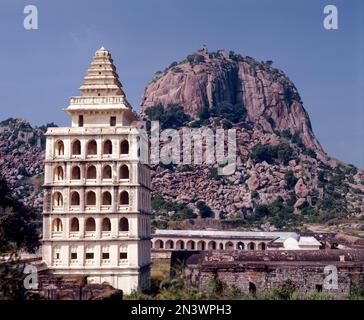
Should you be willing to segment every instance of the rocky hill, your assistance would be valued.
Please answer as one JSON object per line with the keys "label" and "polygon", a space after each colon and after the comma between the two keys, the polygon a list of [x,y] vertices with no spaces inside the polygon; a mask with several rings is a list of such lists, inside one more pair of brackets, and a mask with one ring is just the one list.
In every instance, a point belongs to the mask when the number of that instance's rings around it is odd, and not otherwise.
{"label": "rocky hill", "polygon": [[299,94],[295,86],[283,72],[272,67],[272,62],[259,62],[250,57],[243,57],[232,52],[228,53],[221,50],[217,52],[209,53],[206,47],[190,55],[180,63],[174,62],[163,72],[159,72],[145,90],[142,100],[141,109],[143,114],[148,107],[160,104],[164,106],[171,104],[177,104],[183,106],[185,112],[193,118],[198,118],[204,107],[210,108],[222,102],[227,102],[233,105],[243,104],[247,111],[247,118],[250,122],[259,123],[263,129],[268,132],[289,130],[292,134],[297,133],[301,136],[302,140],[308,147],[321,151],[321,147],[313,133],[308,115],[304,108]]}
{"label": "rocky hill", "polygon": [[42,210],[42,200],[41,185],[43,181],[43,176],[44,140],[44,134],[47,126],[33,128],[26,120],[10,118],[4,121],[0,122],[0,175],[4,177],[8,183],[14,197],[21,201],[22,203],[40,213]]}
{"label": "rocky hill", "polygon": [[305,222],[335,222],[351,217],[361,217],[364,212],[364,172],[334,159],[325,154],[313,133],[309,117],[303,106],[299,93],[294,85],[283,72],[273,67],[271,61],[260,62],[252,58],[222,51],[209,53],[205,47],[178,63],[174,62],[162,72],[158,72],[145,89],[141,105],[142,115],[146,118],[163,122],[193,127],[228,128],[237,128],[238,167],[234,175],[226,177],[216,175],[217,166],[192,166],[172,165],[154,166],[153,181],[154,193],[159,197],[153,203],[160,220],[159,226],[163,226],[165,221],[178,220],[195,215],[220,217],[227,219],[241,219],[249,225],[265,225],[279,227],[301,224]]}

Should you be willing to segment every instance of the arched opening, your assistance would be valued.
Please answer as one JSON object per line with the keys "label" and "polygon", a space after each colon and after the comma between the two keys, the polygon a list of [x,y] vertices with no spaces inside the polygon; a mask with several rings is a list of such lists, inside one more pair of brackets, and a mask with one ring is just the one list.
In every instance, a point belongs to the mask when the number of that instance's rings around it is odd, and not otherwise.
{"label": "arched opening", "polygon": [[237,244],[237,249],[240,250],[244,250],[245,248],[245,246],[243,242],[239,241]]}
{"label": "arched opening", "polygon": [[96,178],[96,167],[94,165],[90,165],[87,169],[86,175],[86,179],[91,179],[95,180]]}
{"label": "arched opening", "polygon": [[73,156],[74,155],[80,155],[81,153],[81,145],[80,141],[76,139],[76,140],[73,141],[71,151]]}
{"label": "arched opening", "polygon": [[59,140],[55,143],[55,155],[58,156],[64,156],[64,145],[63,141]]}
{"label": "arched opening", "polygon": [[120,219],[119,226],[119,231],[126,232],[124,231],[129,231],[129,226],[128,219],[124,217]]}
{"label": "arched opening", "polygon": [[233,250],[234,248],[234,246],[232,242],[230,241],[226,243],[225,248],[227,250]]}
{"label": "arched opening", "polygon": [[122,179],[129,179],[129,170],[128,166],[124,165],[123,164],[120,168],[119,178]]}
{"label": "arched opening", "polygon": [[124,155],[129,153],[129,142],[127,140],[123,140],[120,144],[120,154],[124,154]]}
{"label": "arched opening", "polygon": [[165,248],[168,249],[173,249],[174,248],[174,244],[172,240],[167,240],[166,243]]}
{"label": "arched opening", "polygon": [[110,165],[106,165],[103,169],[103,179],[111,179],[112,177],[112,170]]}
{"label": "arched opening", "polygon": [[197,245],[197,250],[200,250],[204,251],[206,246],[204,240],[203,242],[202,240],[198,242]]}
{"label": "arched opening", "polygon": [[97,144],[95,140],[92,140],[87,143],[87,149],[86,147],[87,152],[86,155],[97,155]]}
{"label": "arched opening", "polygon": [[184,241],[180,240],[179,239],[176,243],[176,249],[179,250],[184,250],[185,248],[185,246]]}
{"label": "arched opening", "polygon": [[104,218],[102,222],[102,231],[111,231],[111,222],[109,218]]}
{"label": "arched opening", "polygon": [[224,249],[223,243],[220,243],[219,245],[219,249],[222,250]]}
{"label": "arched opening", "polygon": [[73,168],[72,166],[71,175],[71,179],[74,180],[80,180],[81,176],[81,174],[80,167],[78,166],[74,166]]}
{"label": "arched opening", "polygon": [[164,242],[162,240],[158,239],[154,242],[154,248],[157,249],[164,249]]}
{"label": "arched opening", "polygon": [[187,243],[187,249],[190,250],[195,250],[195,242],[191,240],[190,239]]}
{"label": "arched opening", "polygon": [[248,250],[252,251],[255,250],[255,243],[254,242],[250,242],[248,245]]}
{"label": "arched opening", "polygon": [[211,250],[216,250],[216,242],[214,241],[210,241],[208,244],[208,249]]}
{"label": "arched opening", "polygon": [[62,167],[61,166],[57,166],[54,171],[54,180],[57,181],[63,181],[64,179],[64,171]]}
{"label": "arched opening", "polygon": [[63,228],[62,222],[60,218],[57,218],[53,220],[52,227],[52,231],[55,232],[62,232]]}
{"label": "arched opening", "polygon": [[63,206],[63,197],[61,193],[59,192],[55,192],[53,195],[53,205],[54,207],[58,207]]}
{"label": "arched opening", "polygon": [[127,191],[122,191],[120,194],[120,205],[129,205],[129,195]]}
{"label": "arched opening", "polygon": [[256,285],[254,283],[250,282],[249,283],[249,293],[255,295],[256,293]]}
{"label": "arched opening", "polygon": [[78,192],[77,191],[73,191],[71,194],[71,204],[72,206],[76,206],[80,205],[80,196]]}
{"label": "arched opening", "polygon": [[111,155],[112,153],[112,142],[110,140],[106,140],[103,145],[103,154],[107,155]]}
{"label": "arched opening", "polygon": [[94,218],[89,218],[86,220],[85,231],[96,231],[96,226]]}
{"label": "arched opening", "polygon": [[258,250],[266,250],[266,244],[264,242],[260,242],[262,243],[259,243],[258,248]]}
{"label": "arched opening", "polygon": [[96,195],[94,191],[88,191],[86,195],[86,205],[93,206],[97,205],[96,204]]}
{"label": "arched opening", "polygon": [[78,219],[74,217],[73,219],[72,217],[71,224],[71,232],[79,232],[79,221]]}
{"label": "arched opening", "polygon": [[103,191],[102,198],[102,205],[111,205],[112,201],[112,197],[110,192],[106,191],[104,193]]}

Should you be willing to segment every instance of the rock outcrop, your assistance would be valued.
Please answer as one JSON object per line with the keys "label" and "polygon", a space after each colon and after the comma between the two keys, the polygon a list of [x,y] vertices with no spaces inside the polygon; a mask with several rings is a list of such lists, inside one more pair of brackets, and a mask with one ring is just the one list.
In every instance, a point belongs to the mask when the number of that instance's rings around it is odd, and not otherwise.
{"label": "rock outcrop", "polygon": [[211,107],[222,102],[228,102],[234,105],[242,104],[246,107],[248,119],[252,122],[261,124],[264,130],[269,132],[289,130],[292,134],[298,133],[306,146],[318,151],[322,151],[321,146],[313,134],[309,118],[304,108],[299,94],[295,86],[283,72],[271,66],[271,62],[261,62],[249,57],[244,57],[230,52],[229,54],[222,50],[210,54],[205,47],[179,63],[174,63],[162,73],[158,73],[145,89],[141,104],[142,114],[148,107],[160,104],[164,106],[171,104],[177,104],[183,106],[185,112],[194,118],[198,118],[200,112],[203,107]]}

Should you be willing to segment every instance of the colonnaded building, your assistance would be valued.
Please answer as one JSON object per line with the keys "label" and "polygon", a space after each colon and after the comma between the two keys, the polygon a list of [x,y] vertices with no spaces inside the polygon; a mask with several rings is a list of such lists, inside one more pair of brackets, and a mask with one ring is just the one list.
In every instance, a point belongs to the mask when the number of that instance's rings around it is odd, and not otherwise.
{"label": "colonnaded building", "polygon": [[150,222],[151,203],[150,198],[150,169],[140,160],[147,157],[147,150],[140,147],[142,137],[132,123],[137,118],[125,96],[109,51],[102,47],[96,53],[80,88],[81,96],[71,98],[70,106],[64,110],[71,116],[72,126],[65,128],[49,128],[46,135],[45,178],[45,196],[43,218],[43,259],[55,275],[74,276],[87,276],[90,283],[108,283],[114,287],[128,293],[137,288],[147,289],[150,284],[151,245]]}

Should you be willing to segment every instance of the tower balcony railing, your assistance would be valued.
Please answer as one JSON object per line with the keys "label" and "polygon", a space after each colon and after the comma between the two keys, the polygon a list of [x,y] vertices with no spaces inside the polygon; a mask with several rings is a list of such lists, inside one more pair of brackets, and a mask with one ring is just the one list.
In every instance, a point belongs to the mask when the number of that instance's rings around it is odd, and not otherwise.
{"label": "tower balcony railing", "polygon": [[85,234],[85,238],[89,239],[92,238],[96,238],[96,231],[86,231]]}
{"label": "tower balcony railing", "polygon": [[72,231],[69,233],[69,237],[73,239],[77,239],[80,238],[81,233],[78,231]]}
{"label": "tower balcony railing", "polygon": [[121,104],[125,103],[125,100],[123,96],[118,96],[90,97],[79,96],[77,97],[72,97],[70,100],[70,104],[73,105],[85,105],[104,104]]}
{"label": "tower balcony railing", "polygon": [[96,205],[86,205],[85,208],[86,211],[96,211],[96,207],[97,209]]}
{"label": "tower balcony railing", "polygon": [[104,238],[111,238],[111,231],[102,231],[101,233],[101,237]]}
{"label": "tower balcony railing", "polygon": [[70,205],[70,206],[69,210],[73,212],[77,212],[80,211],[80,205]]}
{"label": "tower balcony railing", "polygon": [[52,231],[51,235],[53,239],[62,239],[63,232],[61,231]]}
{"label": "tower balcony railing", "polygon": [[119,205],[119,211],[125,212],[129,211],[130,206],[128,205]]}
{"label": "tower balcony railing", "polygon": [[101,259],[101,264],[104,265],[109,265],[111,261],[109,260],[111,259]]}
{"label": "tower balcony railing", "polygon": [[112,210],[112,205],[101,205],[101,211],[108,211]]}

